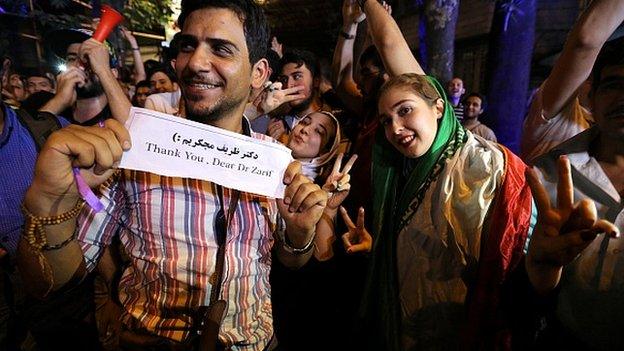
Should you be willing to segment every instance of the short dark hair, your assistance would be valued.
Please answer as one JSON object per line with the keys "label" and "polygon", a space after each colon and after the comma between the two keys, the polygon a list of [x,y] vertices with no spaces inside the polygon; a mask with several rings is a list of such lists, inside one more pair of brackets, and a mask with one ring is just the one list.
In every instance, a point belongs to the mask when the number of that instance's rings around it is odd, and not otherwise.
{"label": "short dark hair", "polygon": [[175,73],[170,65],[161,65],[152,69],[147,76],[147,79],[150,80],[153,75],[158,72],[162,72],[164,74],[170,79],[172,83],[176,83],[177,82],[177,78]]}
{"label": "short dark hair", "polygon": [[139,88],[146,87],[151,89],[151,82],[147,80],[144,80],[140,81],[136,84],[135,89],[138,90]]}
{"label": "short dark hair", "polygon": [[283,70],[284,66],[288,64],[292,63],[296,64],[298,68],[305,64],[306,68],[311,72],[312,78],[320,78],[320,67],[319,62],[315,55],[311,52],[304,50],[291,49],[285,53],[280,61],[280,71]]}
{"label": "short dark hair", "polygon": [[267,60],[272,71],[270,79],[270,81],[274,82],[276,81],[278,76],[279,76],[280,62],[280,58],[279,56],[274,50],[270,49],[271,50],[267,50],[266,57]]}
{"label": "short dark hair", "polygon": [[29,73],[26,78],[27,79],[31,77],[41,77],[47,79],[53,89],[57,85],[55,84],[55,80],[53,79],[54,75],[48,70],[44,68],[37,68],[29,72]]}
{"label": "short dark hair", "polygon": [[486,98],[484,95],[477,92],[472,92],[468,94],[462,99],[463,104],[465,105],[469,97],[478,97],[481,101],[481,108],[484,112],[486,109],[487,103]]}
{"label": "short dark hair", "polygon": [[373,44],[364,50],[360,56],[359,61],[360,67],[367,62],[369,62],[380,69],[381,71],[385,71],[385,67],[382,60],[380,55],[377,49]]}
{"label": "short dark hair", "polygon": [[609,66],[624,65],[624,37],[620,37],[620,38],[612,40],[606,43],[601,50],[594,65],[592,72],[592,91],[596,91],[601,81],[601,75],[604,68]]}
{"label": "short dark hair", "polygon": [[179,26],[183,28],[185,21],[190,15],[194,11],[206,8],[221,8],[228,9],[236,13],[243,24],[246,42],[249,53],[250,63],[253,65],[261,59],[265,57],[268,46],[269,38],[269,26],[265,15],[262,9],[252,0],[183,0],[181,13],[178,19]]}

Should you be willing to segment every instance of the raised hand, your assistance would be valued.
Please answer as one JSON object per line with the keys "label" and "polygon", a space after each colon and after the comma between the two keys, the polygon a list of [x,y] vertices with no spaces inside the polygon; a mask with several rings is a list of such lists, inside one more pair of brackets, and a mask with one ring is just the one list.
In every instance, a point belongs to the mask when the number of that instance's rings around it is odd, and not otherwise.
{"label": "raised hand", "polygon": [[283,44],[279,43],[278,39],[274,36],[271,41],[271,49],[277,53],[280,58],[282,58],[283,54]]}
{"label": "raised hand", "polygon": [[74,203],[79,196],[74,178],[73,167],[80,167],[83,178],[90,187],[94,188],[101,184],[109,178],[120,161],[123,151],[130,149],[130,137],[128,131],[117,121],[110,119],[105,122],[103,127],[94,126],[86,127],[71,125],[51,134],[38,157],[35,169],[35,177],[29,192],[33,191],[40,197],[45,197],[51,200],[61,197],[74,199],[69,203]]}
{"label": "raised hand", "polygon": [[327,203],[327,210],[336,211],[349,194],[350,186],[349,182],[350,178],[349,172],[357,159],[357,155],[352,155],[351,157],[347,162],[342,170],[340,170],[344,154],[340,153],[336,159],[331,173],[327,178],[322,188],[331,194]]}
{"label": "raised hand", "polygon": [[286,230],[291,242],[298,247],[303,247],[310,239],[314,234],[315,228],[327,204],[328,193],[322,189],[301,173],[301,164],[297,161],[293,161],[288,167],[284,175],[284,182],[286,186],[284,198],[277,201],[279,211],[286,224]]}
{"label": "raised hand", "polygon": [[344,0],[342,10],[343,25],[352,24],[358,24],[362,22],[366,17],[366,16],[361,9],[356,0]]}
{"label": "raised hand", "polygon": [[340,211],[343,219],[348,228],[348,232],[342,235],[342,239],[347,253],[351,254],[361,252],[370,252],[372,249],[372,237],[366,229],[364,225],[364,208],[361,207],[358,212],[357,224],[354,224],[347,212],[345,208],[341,206]]}
{"label": "raised hand", "polygon": [[561,277],[562,267],[574,260],[580,253],[592,243],[599,233],[606,233],[611,237],[619,236],[619,230],[610,222],[603,220],[598,220],[595,203],[587,198],[574,204],[574,190],[569,159],[565,156],[561,156],[558,163],[557,206],[552,206],[547,192],[532,169],[527,170],[527,178],[537,205],[538,213],[538,221],[535,227],[531,239],[526,264],[530,280],[536,289],[541,292],[548,292],[557,286]]}
{"label": "raised hand", "polygon": [[262,99],[259,106],[265,114],[269,113],[284,104],[296,100],[305,98],[305,95],[300,92],[306,88],[303,86],[297,86],[282,90],[282,82],[276,82],[267,86],[266,91],[262,96]]}
{"label": "raised hand", "polygon": [[136,39],[133,35],[132,32],[125,27],[121,26],[120,29],[124,37],[130,44],[132,48],[138,48],[137,40]]}
{"label": "raised hand", "polygon": [[110,71],[110,65],[109,54],[108,50],[104,44],[99,42],[92,38],[83,42],[79,50],[79,55],[80,59],[84,62],[89,62],[91,69],[98,75],[105,70]]}
{"label": "raised hand", "polygon": [[57,89],[56,94],[53,99],[57,104],[59,106],[53,109],[48,108],[44,108],[44,110],[57,114],[63,110],[73,105],[77,98],[76,88],[84,85],[87,78],[84,71],[74,66],[69,66],[66,71],[60,73],[57,77]]}

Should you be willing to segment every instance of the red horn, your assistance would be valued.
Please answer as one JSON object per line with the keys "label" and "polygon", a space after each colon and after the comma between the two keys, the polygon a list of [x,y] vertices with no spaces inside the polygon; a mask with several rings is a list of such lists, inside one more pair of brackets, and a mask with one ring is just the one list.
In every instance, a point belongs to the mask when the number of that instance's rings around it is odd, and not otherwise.
{"label": "red horn", "polygon": [[123,19],[122,15],[114,9],[107,5],[103,5],[101,9],[101,18],[98,26],[95,32],[92,37],[96,40],[100,42],[104,42],[116,25],[120,23]]}

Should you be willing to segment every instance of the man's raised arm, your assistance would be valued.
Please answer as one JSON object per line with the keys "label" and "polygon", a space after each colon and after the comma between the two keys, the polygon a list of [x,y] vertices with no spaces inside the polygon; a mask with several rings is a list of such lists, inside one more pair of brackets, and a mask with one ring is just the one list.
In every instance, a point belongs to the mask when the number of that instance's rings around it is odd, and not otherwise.
{"label": "man's raised arm", "polygon": [[81,200],[74,178],[73,167],[79,167],[83,178],[89,187],[94,188],[106,181],[113,173],[113,169],[121,159],[122,151],[130,148],[130,138],[126,129],[116,120],[106,120],[104,127],[86,127],[71,125],[52,134],[40,152],[35,168],[35,177],[24,198],[25,220],[25,230],[20,240],[18,251],[18,265],[26,286],[35,296],[43,298],[50,292],[61,288],[84,270],[83,255],[80,247],[74,239],[76,228],[76,215],[80,208]]}
{"label": "man's raised arm", "polygon": [[571,98],[575,97],[576,91],[589,76],[598,55],[603,45],[624,19],[624,1],[618,0],[594,0],[575,25],[570,33],[560,57],[557,60],[550,74],[544,83],[542,93],[542,102],[543,118],[550,119],[557,115]]}

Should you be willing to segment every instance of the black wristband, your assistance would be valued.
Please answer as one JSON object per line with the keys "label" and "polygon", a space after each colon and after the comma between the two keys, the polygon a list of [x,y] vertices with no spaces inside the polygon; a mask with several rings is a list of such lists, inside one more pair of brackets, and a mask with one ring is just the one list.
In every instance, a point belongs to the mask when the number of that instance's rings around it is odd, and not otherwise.
{"label": "black wristband", "polygon": [[341,30],[339,34],[339,35],[348,40],[350,40],[355,39],[355,35],[349,34],[344,31]]}

